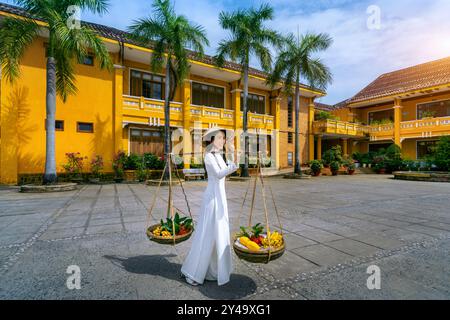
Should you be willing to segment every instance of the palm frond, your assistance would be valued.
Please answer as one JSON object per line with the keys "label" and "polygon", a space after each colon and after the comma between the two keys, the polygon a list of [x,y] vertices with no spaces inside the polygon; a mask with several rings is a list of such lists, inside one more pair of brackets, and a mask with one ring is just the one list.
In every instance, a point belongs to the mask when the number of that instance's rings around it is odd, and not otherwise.
{"label": "palm frond", "polygon": [[73,59],[73,55],[62,47],[58,47],[54,52],[55,57],[56,61],[56,89],[58,94],[64,102],[67,102],[68,96],[77,94],[76,79],[74,74]]}
{"label": "palm frond", "polygon": [[11,82],[20,76],[20,69],[19,62],[26,49],[34,40],[37,36],[39,31],[39,26],[32,19],[18,19],[10,17],[5,17],[0,23],[0,63],[3,69],[4,74],[7,80]]}

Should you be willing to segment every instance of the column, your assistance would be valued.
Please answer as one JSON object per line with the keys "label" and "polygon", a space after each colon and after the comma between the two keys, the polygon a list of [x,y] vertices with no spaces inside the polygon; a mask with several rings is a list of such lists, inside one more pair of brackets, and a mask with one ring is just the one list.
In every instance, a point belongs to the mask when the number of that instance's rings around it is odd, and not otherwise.
{"label": "column", "polygon": [[272,158],[274,158],[275,162],[275,166],[277,170],[280,168],[280,151],[281,153],[280,146],[280,117],[281,101],[281,97],[279,96],[275,96],[277,97],[272,98],[271,109],[271,113],[274,117],[274,128],[272,137],[275,139],[275,150],[272,151]]}
{"label": "column", "polygon": [[348,156],[348,140],[347,138],[343,138],[342,140],[343,150],[343,154],[344,156]]}
{"label": "column", "polygon": [[0,106],[0,134],[1,138],[0,145],[0,184],[17,184],[18,180],[18,150],[19,146],[18,135],[18,130],[17,126],[18,122],[18,102],[16,104],[13,89],[13,85],[3,77],[1,77],[1,65],[0,68],[0,79],[1,83]]}
{"label": "column", "polygon": [[401,100],[399,99],[395,99],[394,102],[394,143],[400,147],[401,147],[401,134],[400,136],[402,117],[402,111]]}
{"label": "column", "polygon": [[314,160],[314,134],[313,129],[314,115],[315,111],[314,98],[310,98],[309,111],[308,127],[309,147],[309,159],[310,161]]}
{"label": "column", "polygon": [[319,135],[317,137],[317,160],[321,160],[322,158],[322,137],[323,136]]}
{"label": "column", "polygon": [[[241,136],[243,124],[241,118],[242,113],[241,112],[240,107],[241,109],[241,94],[242,90],[238,87],[238,82],[234,82],[232,88],[233,88],[231,92],[232,94],[232,104],[234,111],[234,119],[235,141],[235,149],[236,151],[240,150],[241,146]],[[241,149],[242,153],[245,151]],[[236,157],[236,161],[238,160]]]}
{"label": "column", "polygon": [[185,169],[189,169],[192,157],[191,152],[192,154],[192,140],[190,128],[191,126],[191,113],[190,109],[191,103],[191,80],[185,79],[182,85],[182,92],[183,114],[183,160]]}
{"label": "column", "polygon": [[122,110],[123,106],[123,74],[125,67],[121,65],[114,65],[114,108],[113,123],[114,127],[113,131],[114,147],[114,153],[116,153],[120,150],[123,150],[123,114]]}

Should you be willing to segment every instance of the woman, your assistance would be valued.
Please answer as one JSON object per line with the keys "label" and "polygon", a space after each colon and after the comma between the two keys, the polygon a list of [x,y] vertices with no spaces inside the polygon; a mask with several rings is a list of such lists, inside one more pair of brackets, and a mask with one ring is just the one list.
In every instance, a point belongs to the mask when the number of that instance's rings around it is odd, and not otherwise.
{"label": "woman", "polygon": [[231,161],[225,162],[222,156],[225,142],[225,131],[218,129],[210,129],[205,135],[206,139],[210,138],[211,142],[206,149],[204,161],[208,177],[208,184],[203,196],[199,220],[194,233],[191,249],[182,266],[181,273],[185,276],[188,283],[195,286],[203,283],[205,279],[211,281],[218,281],[219,286],[228,283],[232,269],[232,259],[227,202],[225,191],[225,177],[238,169],[237,165]]}

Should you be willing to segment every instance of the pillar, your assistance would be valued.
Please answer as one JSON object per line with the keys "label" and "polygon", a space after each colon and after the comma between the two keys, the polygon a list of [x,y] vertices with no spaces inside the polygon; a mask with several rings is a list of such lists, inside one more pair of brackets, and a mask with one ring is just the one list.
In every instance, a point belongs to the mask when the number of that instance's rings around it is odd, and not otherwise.
{"label": "pillar", "polygon": [[[238,82],[234,82],[236,83],[233,83],[233,88],[231,92],[232,96],[232,104],[234,111],[234,119],[235,141],[235,147],[236,153],[239,149],[243,154],[244,150],[240,150],[241,146],[241,136],[243,124],[241,118],[242,113],[241,112],[240,107],[241,109],[241,94],[242,90],[238,87]],[[236,161],[240,160],[235,156]]]}
{"label": "pillar", "polygon": [[275,150],[272,150],[272,158],[274,158],[275,162],[275,166],[277,170],[280,168],[280,151],[281,153],[280,146],[280,125],[281,121],[280,120],[281,98],[280,96],[275,96],[277,97],[272,98],[271,111],[271,115],[275,116],[274,117],[274,128],[272,137],[275,139]]}
{"label": "pillar", "polygon": [[347,138],[343,138],[342,140],[343,150],[343,154],[344,156],[348,156],[348,140]]}
{"label": "pillar", "polygon": [[13,85],[3,77],[1,75],[1,65],[0,67],[0,79],[1,83],[0,100],[0,169],[0,184],[8,184],[10,185],[17,184],[18,180],[18,150],[19,146],[18,133],[18,106],[20,105],[20,101],[16,101],[13,89]]}
{"label": "pillar", "polygon": [[121,65],[114,65],[114,122],[113,120],[114,126],[113,134],[114,140],[114,153],[116,153],[120,150],[123,150],[123,97],[123,74],[125,67]]}
{"label": "pillar", "polygon": [[185,169],[189,169],[190,167],[192,156],[192,141],[190,128],[191,118],[191,109],[190,111],[191,103],[191,80],[185,79],[182,85],[182,92],[183,114],[183,160]]}
{"label": "pillar", "polygon": [[323,136],[319,135],[317,137],[317,160],[321,160],[322,158],[322,137]]}
{"label": "pillar", "polygon": [[315,109],[314,100],[312,97],[310,100],[308,118],[308,134],[309,140],[308,145],[309,143],[309,159],[310,161],[314,160],[314,137],[313,126]]}
{"label": "pillar", "polygon": [[402,115],[402,111],[401,100],[399,99],[395,99],[394,102],[394,143],[400,147],[401,147],[401,129]]}

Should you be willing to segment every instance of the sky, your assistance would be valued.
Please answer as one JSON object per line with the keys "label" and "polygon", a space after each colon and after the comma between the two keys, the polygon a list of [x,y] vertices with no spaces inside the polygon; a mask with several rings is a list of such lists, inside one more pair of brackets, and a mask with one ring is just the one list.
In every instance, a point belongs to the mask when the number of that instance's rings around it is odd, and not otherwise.
{"label": "sky", "polygon": [[[267,25],[283,34],[290,32],[303,34],[307,32],[328,33],[333,39],[333,44],[327,51],[316,54],[330,69],[333,75],[333,83],[327,87],[327,96],[318,100],[323,103],[334,104],[353,96],[383,73],[450,56],[450,0],[363,0],[359,1],[349,0],[271,0],[270,4],[275,8],[275,18]],[[219,41],[227,36],[227,32],[222,30],[218,22],[218,16],[221,11],[232,11],[239,8],[258,6],[267,1],[225,0],[176,0],[174,3],[177,14],[183,14],[191,21],[201,25],[206,29],[210,44],[205,53],[214,55]],[[135,19],[149,16],[152,12],[152,0],[110,0],[109,13],[101,17],[86,13],[82,13],[82,20],[99,23],[125,30]],[[259,68],[257,62],[253,60],[253,66]],[[15,3],[12,0],[2,2]]]}

